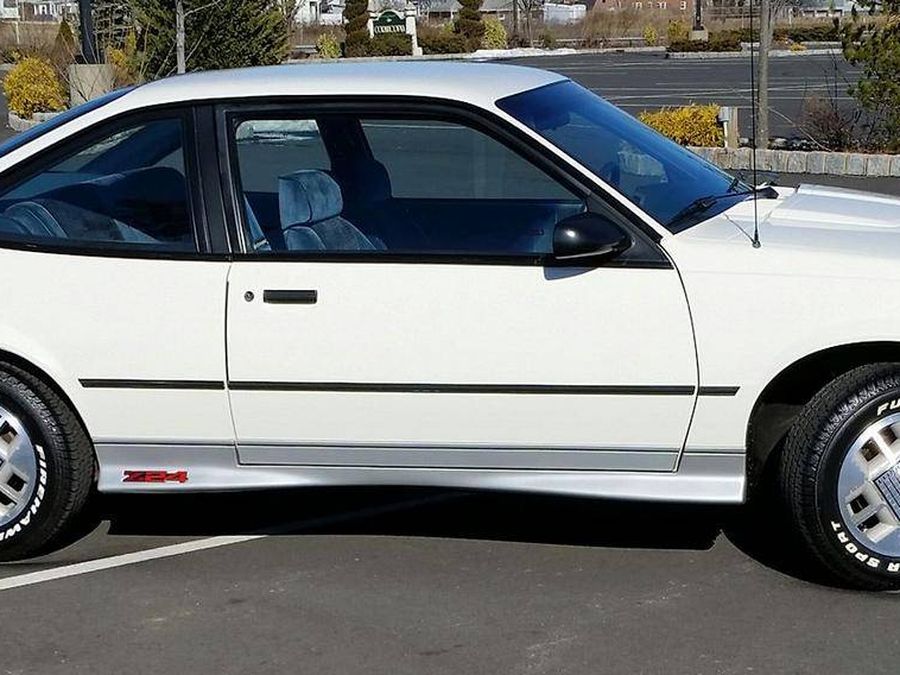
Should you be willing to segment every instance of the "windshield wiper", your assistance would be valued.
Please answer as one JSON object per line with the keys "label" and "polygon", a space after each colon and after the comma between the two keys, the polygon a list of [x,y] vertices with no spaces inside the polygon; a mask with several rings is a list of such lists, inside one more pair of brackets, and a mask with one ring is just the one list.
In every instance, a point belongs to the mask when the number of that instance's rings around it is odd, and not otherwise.
{"label": "windshield wiper", "polygon": [[777,197],[777,193],[769,186],[764,186],[738,191],[733,191],[742,181],[736,176],[725,193],[697,198],[673,216],[668,223],[666,227],[670,227],[691,216],[704,212],[723,199],[738,197],[744,197],[757,194],[766,198],[770,198]]}

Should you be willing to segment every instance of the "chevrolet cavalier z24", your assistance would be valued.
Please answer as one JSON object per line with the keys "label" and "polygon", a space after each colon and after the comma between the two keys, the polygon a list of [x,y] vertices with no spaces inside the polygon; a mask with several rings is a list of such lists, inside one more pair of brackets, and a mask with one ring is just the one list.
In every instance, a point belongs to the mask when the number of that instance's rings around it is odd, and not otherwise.
{"label": "chevrolet cavalier z24", "polygon": [[445,486],[640,500],[734,504],[747,500],[770,468],[795,537],[814,564],[849,586],[874,589],[900,588],[900,298],[900,201],[889,197],[813,186],[791,189],[751,186],[670,142],[572,81],[540,70],[488,64],[368,62],[190,74],[107,94],[4,143],[0,156],[0,555],[8,561],[47,552],[70,540],[89,501],[98,493],[217,491],[327,485]]}

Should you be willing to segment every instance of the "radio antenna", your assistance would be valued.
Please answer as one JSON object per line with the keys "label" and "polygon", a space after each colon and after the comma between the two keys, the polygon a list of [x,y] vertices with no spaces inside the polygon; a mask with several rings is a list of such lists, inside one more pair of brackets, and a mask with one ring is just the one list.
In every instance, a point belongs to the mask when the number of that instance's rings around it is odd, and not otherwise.
{"label": "radio antenna", "polygon": [[[758,192],[757,151],[757,126],[758,104],[756,86],[754,48],[755,50],[753,14],[754,9],[753,0],[748,0],[749,4],[750,50],[751,123],[751,168],[753,188],[754,230],[753,229],[752,246],[758,249],[761,245],[759,237]],[[764,28],[760,25],[760,31]],[[760,34],[760,44],[762,43]]]}

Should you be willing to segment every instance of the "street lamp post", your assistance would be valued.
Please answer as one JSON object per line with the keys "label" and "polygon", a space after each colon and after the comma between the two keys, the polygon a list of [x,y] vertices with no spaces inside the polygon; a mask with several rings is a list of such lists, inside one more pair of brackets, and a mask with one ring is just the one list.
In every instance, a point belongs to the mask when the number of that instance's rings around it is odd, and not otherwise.
{"label": "street lamp post", "polygon": [[81,49],[83,57],[85,63],[94,64],[98,62],[95,40],[92,13],[91,4],[91,0],[79,0],[79,11],[81,42]]}
{"label": "street lamp post", "polygon": [[704,0],[694,0],[694,24],[693,24],[690,37],[692,41],[701,41],[706,42],[709,38],[709,34],[703,25],[702,18],[702,4]]}

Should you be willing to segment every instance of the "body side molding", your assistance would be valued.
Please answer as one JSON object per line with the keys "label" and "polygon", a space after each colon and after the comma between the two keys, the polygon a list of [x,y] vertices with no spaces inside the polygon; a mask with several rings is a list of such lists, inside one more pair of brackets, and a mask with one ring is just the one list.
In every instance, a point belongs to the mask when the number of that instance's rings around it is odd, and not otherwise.
{"label": "body side molding", "polygon": [[[198,492],[310,486],[367,485],[405,485],[517,491],[576,496],[675,502],[734,504],[743,502],[745,491],[744,456],[738,454],[684,453],[678,471],[594,471],[433,468],[413,468],[247,465],[238,463],[234,447],[229,445],[190,446],[168,445],[128,445],[97,443],[96,448],[100,466],[99,491],[107,493],[132,492]],[[124,471],[186,471],[186,482],[123,482]]]}
{"label": "body side molding", "polygon": [[[703,386],[696,388],[692,385],[568,385],[546,384],[496,384],[348,382],[233,381],[229,381],[226,388],[237,391],[333,392],[467,394],[595,395],[608,396],[692,396],[696,393],[700,396],[730,397],[738,394],[739,386]],[[226,382],[214,380],[190,380],[83,378],[78,381],[84,389],[162,389],[185,390],[225,390]]]}

